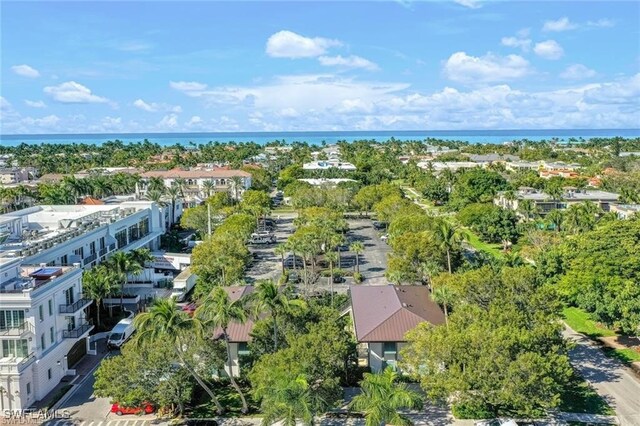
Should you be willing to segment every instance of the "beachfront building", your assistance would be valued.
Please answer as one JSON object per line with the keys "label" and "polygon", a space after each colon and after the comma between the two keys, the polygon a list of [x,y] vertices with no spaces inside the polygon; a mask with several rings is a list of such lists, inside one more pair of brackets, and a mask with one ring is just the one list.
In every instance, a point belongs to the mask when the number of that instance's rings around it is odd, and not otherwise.
{"label": "beachfront building", "polygon": [[17,184],[25,182],[29,182],[35,180],[37,176],[37,169],[30,167],[2,167],[0,170],[0,184],[5,185],[10,185]]}
{"label": "beachfront building", "polygon": [[604,212],[609,211],[611,206],[616,203],[619,197],[619,194],[596,190],[579,189],[570,187],[564,188],[564,192],[559,199],[555,199],[538,189],[526,187],[522,187],[514,194],[507,192],[499,192],[494,200],[494,204],[504,208],[518,211],[520,202],[524,200],[529,200],[533,202],[537,212],[543,215],[557,209],[567,209],[570,205],[588,201],[596,203]]}
{"label": "beachfront building", "polygon": [[400,358],[400,351],[406,343],[406,333],[422,323],[427,322],[437,326],[445,323],[444,314],[438,305],[432,301],[428,288],[424,286],[402,286],[388,285],[386,286],[350,286],[350,293],[351,303],[345,314],[350,314],[352,318],[353,330],[358,346],[358,359],[359,365],[369,367],[372,372],[379,372],[390,366],[395,369]]}
{"label": "beachfront building", "polygon": [[246,171],[221,168],[185,169],[176,168],[171,170],[161,171],[151,171],[140,174],[141,181],[138,185],[137,193],[141,194],[145,194],[149,191],[151,179],[161,179],[166,189],[178,184],[181,189],[186,199],[197,202],[203,201],[215,192],[229,192],[231,196],[240,198],[244,191],[250,188],[252,183],[251,174]]}
{"label": "beachfront building", "polygon": [[335,169],[347,171],[356,171],[356,166],[351,163],[338,160],[320,160],[318,161],[314,161],[304,164],[303,167],[304,170],[324,170]]}

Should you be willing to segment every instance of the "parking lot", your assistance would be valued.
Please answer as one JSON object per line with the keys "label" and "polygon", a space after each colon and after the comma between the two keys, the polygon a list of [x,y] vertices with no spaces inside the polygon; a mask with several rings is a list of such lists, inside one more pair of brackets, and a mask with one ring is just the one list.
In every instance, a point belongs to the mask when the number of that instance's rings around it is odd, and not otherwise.
{"label": "parking lot", "polygon": [[[360,254],[360,270],[364,279],[363,285],[386,285],[388,282],[384,276],[387,264],[387,256],[390,250],[389,246],[380,239],[379,232],[374,229],[370,219],[348,219],[349,229],[347,234],[348,244],[358,241],[362,242],[365,247],[364,253]],[[246,277],[248,282],[253,283],[262,279],[269,279],[278,280],[281,275],[281,257],[275,254],[274,250],[277,245],[285,243],[287,239],[294,231],[293,221],[296,216],[295,214],[288,214],[280,217],[276,222],[276,228],[274,232],[277,242],[276,244],[250,246],[250,250],[254,257],[254,261],[247,271]],[[354,252],[342,251],[339,268],[343,270],[355,271],[356,260]],[[327,277],[320,277],[312,286],[317,291],[329,290],[331,286]],[[346,277],[345,282],[333,284],[333,290],[339,292],[345,292],[349,285],[355,283],[351,277]]]}

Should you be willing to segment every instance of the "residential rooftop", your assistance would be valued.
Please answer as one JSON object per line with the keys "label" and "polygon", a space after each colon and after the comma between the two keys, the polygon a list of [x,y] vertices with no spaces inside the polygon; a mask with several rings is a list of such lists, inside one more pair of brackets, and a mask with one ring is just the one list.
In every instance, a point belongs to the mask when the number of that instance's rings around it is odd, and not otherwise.
{"label": "residential rooftop", "polygon": [[356,335],[358,342],[401,342],[406,341],[405,336],[406,332],[414,328],[420,323],[427,322],[436,325],[443,324],[445,320],[444,314],[438,305],[432,301],[428,288],[424,286],[400,286],[388,285],[386,286],[350,286],[351,306]]}

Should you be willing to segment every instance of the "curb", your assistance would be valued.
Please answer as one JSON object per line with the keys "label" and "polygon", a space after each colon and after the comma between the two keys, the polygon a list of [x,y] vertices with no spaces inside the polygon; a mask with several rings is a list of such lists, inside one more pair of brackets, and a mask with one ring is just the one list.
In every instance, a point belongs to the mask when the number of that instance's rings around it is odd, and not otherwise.
{"label": "curb", "polygon": [[100,366],[101,362],[105,357],[109,353],[107,352],[101,357],[99,361],[81,380],[77,381],[77,378],[71,382],[72,386],[67,393],[60,398],[49,410],[49,412],[54,412],[58,410],[61,405],[65,403],[68,399],[72,397],[77,390],[95,371]]}

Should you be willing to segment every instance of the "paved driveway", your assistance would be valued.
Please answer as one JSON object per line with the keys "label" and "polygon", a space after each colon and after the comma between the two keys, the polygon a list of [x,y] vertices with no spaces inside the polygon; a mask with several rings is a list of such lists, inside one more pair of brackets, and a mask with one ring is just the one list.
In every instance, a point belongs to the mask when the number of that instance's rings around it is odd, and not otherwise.
{"label": "paved driveway", "polygon": [[364,253],[360,255],[360,270],[363,276],[365,285],[387,285],[389,281],[383,276],[387,268],[387,257],[391,249],[387,244],[380,239],[380,233],[373,228],[372,221],[368,219],[349,220],[350,231],[354,241],[357,240],[363,242],[365,247]]}
{"label": "paved driveway", "polygon": [[572,364],[578,371],[612,407],[616,412],[621,425],[636,426],[640,425],[640,382],[635,375],[619,361],[609,358],[594,344],[587,338],[567,327],[564,332],[564,337],[576,343],[575,348],[570,351],[570,359]]}

